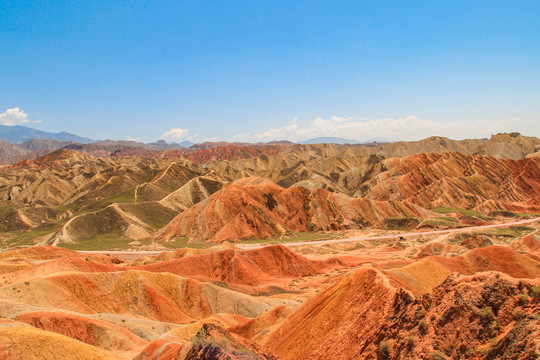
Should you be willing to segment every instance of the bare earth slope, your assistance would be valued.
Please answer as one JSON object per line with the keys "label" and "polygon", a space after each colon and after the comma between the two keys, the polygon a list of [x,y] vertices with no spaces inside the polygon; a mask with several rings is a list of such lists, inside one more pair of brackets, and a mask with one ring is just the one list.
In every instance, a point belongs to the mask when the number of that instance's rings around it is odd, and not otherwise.
{"label": "bare earth slope", "polygon": [[[177,216],[161,232],[161,238],[186,237],[190,239],[219,241],[249,238],[262,238],[282,235],[295,231],[309,231],[355,229],[371,226],[380,226],[387,218],[412,218],[436,216],[428,210],[443,207],[472,209],[485,213],[504,210],[539,213],[540,209],[540,164],[536,158],[516,160],[500,160],[484,156],[472,156],[451,152],[441,154],[422,154],[404,158],[384,159],[384,167],[378,167],[378,173],[371,172],[371,178],[362,184],[355,193],[360,198],[352,198],[344,194],[336,193],[331,187],[340,188],[339,182],[333,185],[330,180],[323,181],[327,188],[312,188],[294,186],[283,188],[261,178],[244,178],[229,185]],[[316,175],[311,175],[312,184],[320,180]]]}
{"label": "bare earth slope", "polygon": [[429,216],[430,212],[407,202],[396,202],[374,201],[363,199],[352,199],[344,195],[334,194],[324,189],[309,190],[299,187],[293,187],[286,189],[261,178],[247,178],[238,181],[217,192],[184,212],[174,219],[162,230],[160,237],[167,239],[177,236],[185,236],[191,239],[206,239],[217,242],[247,238],[262,238],[285,234],[291,231],[306,231],[352,229],[375,224],[390,216],[402,217],[415,216]]}
{"label": "bare earth slope", "polygon": [[0,252],[0,357],[7,359],[94,359],[354,359],[395,358],[531,359],[540,356],[540,334],[537,314],[540,310],[540,259],[532,249],[539,223],[529,223],[513,239],[486,234],[483,242],[475,242],[479,234],[431,234],[405,240],[394,237],[389,240],[346,244],[304,245],[291,248],[278,245],[241,250],[229,244],[207,249],[185,249],[125,260],[102,254],[86,253],[48,246]]}
{"label": "bare earth slope", "polygon": [[[526,315],[538,310],[538,301],[521,306],[519,294],[527,294],[529,290],[512,278],[498,274],[484,273],[470,277],[449,278],[430,293],[416,300],[406,290],[394,284],[384,274],[372,269],[363,269],[351,275],[308,302],[288,319],[266,342],[266,347],[285,359],[368,359],[380,356],[390,358],[421,358],[428,354],[454,358],[478,358],[480,348],[486,346],[493,337],[497,338],[498,344],[486,351],[486,358],[511,358],[528,359],[540,356],[540,336],[537,317]],[[521,309],[519,315],[514,312],[516,308]],[[518,337],[522,343],[513,341]]]}
{"label": "bare earth slope", "polygon": [[[435,137],[416,142],[359,145],[314,144],[310,145],[217,144],[191,149],[165,149],[158,143],[147,148],[137,143],[108,141],[86,145],[72,144],[30,161],[25,160],[0,172],[0,242],[8,246],[51,244],[77,249],[173,246],[184,238],[196,242],[294,236],[301,232],[354,230],[368,227],[387,228],[438,226],[460,226],[490,222],[488,214],[498,211],[540,213],[539,158],[532,155],[540,143],[539,139],[514,134],[496,134],[491,139],[456,141]],[[431,211],[439,208],[456,208],[476,211],[480,215],[441,220]],[[34,141],[17,147],[23,152],[60,146],[56,143]],[[134,152],[124,151],[126,146],[138,150]]]}

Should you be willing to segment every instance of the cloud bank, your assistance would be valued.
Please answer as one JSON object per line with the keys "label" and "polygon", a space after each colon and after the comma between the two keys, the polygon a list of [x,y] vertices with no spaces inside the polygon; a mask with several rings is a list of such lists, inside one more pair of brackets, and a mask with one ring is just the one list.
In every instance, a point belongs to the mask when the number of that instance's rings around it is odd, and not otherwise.
{"label": "cloud bank", "polygon": [[18,125],[31,122],[36,123],[40,122],[40,120],[35,121],[28,119],[28,114],[22,111],[17,106],[13,108],[7,109],[4,113],[0,114],[0,124],[10,126]]}
{"label": "cloud bank", "polygon": [[442,123],[434,121],[421,119],[413,115],[402,118],[387,118],[372,120],[334,116],[329,119],[317,118],[310,123],[301,126],[296,118],[284,127],[272,128],[260,133],[254,133],[246,132],[233,136],[234,141],[263,142],[275,140],[283,140],[300,141],[320,137],[338,137],[351,140],[364,141],[375,139],[382,139],[392,141],[402,140],[407,141],[423,139],[432,136],[443,136],[454,139],[477,138],[488,137],[492,134],[503,132],[520,131],[527,135],[532,135],[540,133],[540,126],[532,124],[528,121],[512,118],[495,121],[480,120],[473,123],[460,121]]}
{"label": "cloud bank", "polygon": [[161,136],[161,140],[162,139],[166,141],[176,141],[181,140],[186,138],[189,131],[188,129],[174,128],[173,128],[168,131],[164,132]]}

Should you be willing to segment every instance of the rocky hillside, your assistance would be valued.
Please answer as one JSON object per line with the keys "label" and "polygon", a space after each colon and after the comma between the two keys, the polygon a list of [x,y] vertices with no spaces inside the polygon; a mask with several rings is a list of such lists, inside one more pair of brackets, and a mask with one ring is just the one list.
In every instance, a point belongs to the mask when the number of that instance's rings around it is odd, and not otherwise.
{"label": "rocky hillside", "polygon": [[[366,154],[368,146],[309,145],[242,147],[206,148],[191,152],[183,150],[167,150],[170,156],[151,157],[139,156],[92,156],[85,152],[60,149],[32,160],[25,160],[4,169],[0,174],[0,241],[2,236],[6,245],[52,244],[77,248],[125,247],[131,244],[172,244],[183,239],[192,242],[214,242],[294,236],[299,233],[347,231],[369,228],[401,228],[450,227],[487,224],[496,220],[495,214],[540,213],[540,174],[538,157],[532,156],[516,160],[451,152],[418,154],[405,157],[386,158],[375,154]],[[510,135],[499,135],[493,138],[526,142],[527,138]]]}
{"label": "rocky hillside", "polygon": [[266,347],[283,359],[320,359],[335,358],[352,359],[389,358],[394,359],[435,357],[439,358],[484,359],[508,358],[525,359],[540,357],[540,335],[538,331],[539,321],[535,314],[540,308],[538,296],[531,301],[529,295],[537,282],[520,281],[499,273],[482,273],[467,277],[450,276],[430,293],[416,299],[404,288],[391,281],[385,274],[374,269],[367,268],[358,271],[309,301],[285,321],[266,341]]}
{"label": "rocky hillside", "polygon": [[[421,154],[403,158],[384,159],[377,156],[337,158],[323,158],[309,161],[301,160],[292,165],[279,156],[273,158],[263,157],[231,164],[216,164],[217,171],[233,178],[241,178],[180,214],[167,225],[159,235],[163,238],[183,237],[214,241],[281,236],[290,232],[342,230],[383,226],[389,219],[402,218],[422,218],[438,216],[431,210],[442,208],[470,209],[480,215],[502,210],[535,213],[540,213],[540,164],[536,158],[516,160],[502,160],[480,155],[473,156],[452,152],[441,154]],[[256,177],[244,178],[253,174],[265,176],[286,187]]]}
{"label": "rocky hillside", "polygon": [[510,239],[497,232],[490,235],[470,234],[462,238],[434,235],[419,236],[410,240],[390,239],[383,243],[366,241],[354,244],[302,245],[290,249],[280,245],[243,250],[229,244],[203,249],[180,249],[168,252],[147,254],[102,254],[79,252],[51,246],[43,246],[0,252],[0,356],[4,359],[38,358],[71,359],[272,359],[475,359],[531,359],[540,356],[539,314],[540,310],[540,265],[537,224],[520,228],[522,234]]}
{"label": "rocky hillside", "polygon": [[98,157],[112,157],[185,158],[200,164],[216,161],[246,159],[264,154],[269,155],[284,153],[286,157],[293,159],[297,156],[305,160],[322,157],[341,157],[365,155],[377,155],[388,158],[395,157],[405,157],[426,152],[440,154],[451,151],[458,152],[469,155],[485,155],[503,159],[521,159],[535,152],[535,147],[540,145],[540,139],[533,137],[525,137],[518,133],[492,135],[491,139],[467,139],[458,141],[436,136],[418,141],[386,143],[348,144],[296,144],[286,141],[277,141],[266,143],[245,143],[207,142],[186,147],[179,144],[169,144],[163,141],[146,144],[133,141],[123,141],[107,140],[94,142],[82,141],[76,144],[73,139],[37,138],[26,138],[24,142],[8,143],[4,142],[0,143],[0,164],[13,164],[23,160],[31,160],[46,154],[46,150],[52,151],[62,148],[81,152]]}

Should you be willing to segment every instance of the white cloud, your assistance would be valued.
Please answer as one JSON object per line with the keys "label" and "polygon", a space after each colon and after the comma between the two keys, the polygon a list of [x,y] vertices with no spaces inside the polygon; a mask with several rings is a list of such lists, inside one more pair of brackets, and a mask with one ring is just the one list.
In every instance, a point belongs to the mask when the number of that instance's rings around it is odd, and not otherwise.
{"label": "white cloud", "polygon": [[236,141],[253,141],[257,142],[262,141],[268,141],[286,139],[291,139],[291,136],[296,136],[296,132],[299,130],[299,126],[295,123],[296,119],[291,122],[290,125],[280,128],[270,129],[265,132],[257,134],[245,133],[236,135],[232,138]]}
{"label": "white cloud", "polygon": [[35,121],[28,119],[28,114],[22,111],[17,106],[13,108],[7,109],[4,113],[0,114],[0,124],[3,125],[12,126],[32,122],[37,123],[41,121],[39,120]]}
{"label": "white cloud", "polygon": [[216,138],[218,137],[206,137],[208,138],[203,138],[202,141],[205,142],[210,142],[218,139]]}
{"label": "white cloud", "polygon": [[345,118],[334,116],[329,119],[317,118],[308,124],[300,125],[296,118],[288,125],[253,134],[248,132],[233,136],[235,141],[249,141],[253,142],[277,140],[286,140],[299,141],[319,137],[339,137],[351,140],[364,141],[378,138],[392,141],[407,140],[418,140],[432,136],[443,136],[454,139],[475,138],[489,137],[493,133],[519,131],[526,135],[534,135],[540,132],[540,125],[533,125],[530,121],[514,118],[509,118],[495,121],[481,120],[473,122],[456,121],[443,123],[430,120],[425,120],[411,115],[403,118],[388,118],[369,120],[349,117]]}
{"label": "white cloud", "polygon": [[188,129],[174,128],[173,128],[168,131],[165,132],[161,135],[161,139],[168,141],[176,141],[184,139],[187,135],[189,131]]}
{"label": "white cloud", "polygon": [[131,137],[127,137],[127,140],[130,141],[138,142],[140,139],[140,137],[133,138]]}

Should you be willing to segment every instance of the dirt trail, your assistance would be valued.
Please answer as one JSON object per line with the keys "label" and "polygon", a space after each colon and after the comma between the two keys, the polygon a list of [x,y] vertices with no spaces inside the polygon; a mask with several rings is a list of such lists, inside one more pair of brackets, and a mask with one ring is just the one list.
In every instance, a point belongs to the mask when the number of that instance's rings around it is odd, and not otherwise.
{"label": "dirt trail", "polygon": [[[418,232],[402,233],[398,234],[378,236],[360,237],[339,239],[321,240],[311,241],[295,242],[273,243],[272,245],[280,244],[287,247],[328,244],[333,243],[343,243],[363,241],[393,239],[401,237],[415,237],[420,236],[462,232],[472,231],[493,228],[505,227],[532,223],[540,221],[540,217],[523,220],[514,222],[490,225],[476,226],[463,228]],[[159,251],[80,251],[85,253],[102,254],[116,254],[120,255],[124,254],[139,255],[150,255],[162,253],[163,249]],[[234,244],[239,247],[246,249],[252,249],[261,248],[268,245],[256,245]]]}
{"label": "dirt trail", "polygon": [[[506,227],[516,225],[521,225],[540,221],[540,217],[537,218],[524,220],[515,222],[489,225],[477,226],[453,229],[439,230],[420,232],[402,233],[390,235],[364,237],[324,240],[282,243],[282,245],[287,247],[307,245],[316,245],[334,243],[343,243],[360,241],[393,239],[401,237],[405,238],[410,237],[430,235],[436,235],[440,234],[473,231],[491,228]],[[249,247],[244,245],[240,245],[240,247]],[[248,248],[254,248],[253,246]]]}

